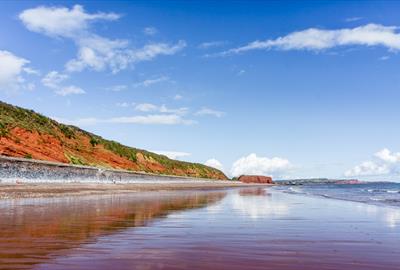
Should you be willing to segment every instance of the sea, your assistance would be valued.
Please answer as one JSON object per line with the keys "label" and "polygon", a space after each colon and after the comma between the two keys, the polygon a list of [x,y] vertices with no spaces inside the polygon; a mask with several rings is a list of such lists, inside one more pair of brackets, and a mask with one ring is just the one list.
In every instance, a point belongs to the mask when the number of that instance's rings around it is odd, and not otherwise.
{"label": "sea", "polygon": [[388,182],[370,182],[348,183],[342,183],[333,183],[325,184],[321,183],[317,184],[289,185],[275,187],[277,189],[287,193],[296,194],[300,194],[335,199],[359,202],[377,205],[400,207],[400,183]]}

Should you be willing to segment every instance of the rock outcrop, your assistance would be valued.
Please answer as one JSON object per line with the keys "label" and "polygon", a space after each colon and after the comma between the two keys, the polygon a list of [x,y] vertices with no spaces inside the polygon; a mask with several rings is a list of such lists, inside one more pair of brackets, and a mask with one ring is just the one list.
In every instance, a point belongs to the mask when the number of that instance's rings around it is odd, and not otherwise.
{"label": "rock outcrop", "polygon": [[257,183],[270,184],[274,184],[274,183],[271,177],[267,176],[251,175],[243,175],[239,177],[238,180],[244,183]]}

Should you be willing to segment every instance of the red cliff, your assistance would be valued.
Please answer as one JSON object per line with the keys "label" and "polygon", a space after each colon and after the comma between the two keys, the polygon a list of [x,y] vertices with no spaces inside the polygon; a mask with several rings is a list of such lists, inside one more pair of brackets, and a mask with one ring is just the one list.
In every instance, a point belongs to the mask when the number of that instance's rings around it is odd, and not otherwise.
{"label": "red cliff", "polygon": [[249,175],[243,175],[239,177],[238,180],[244,183],[259,183],[268,184],[272,184],[274,183],[271,177],[267,176]]}

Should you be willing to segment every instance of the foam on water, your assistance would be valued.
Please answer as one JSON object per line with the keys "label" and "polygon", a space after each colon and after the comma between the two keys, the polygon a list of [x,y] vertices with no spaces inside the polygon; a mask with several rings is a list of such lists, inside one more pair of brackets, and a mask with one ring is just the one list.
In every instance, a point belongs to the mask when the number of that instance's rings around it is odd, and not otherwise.
{"label": "foam on water", "polygon": [[400,183],[382,182],[372,182],[368,183],[348,184],[312,184],[302,185],[301,187],[285,186],[276,187],[288,193],[308,195],[336,199],[361,202],[373,204],[386,205],[400,207]]}

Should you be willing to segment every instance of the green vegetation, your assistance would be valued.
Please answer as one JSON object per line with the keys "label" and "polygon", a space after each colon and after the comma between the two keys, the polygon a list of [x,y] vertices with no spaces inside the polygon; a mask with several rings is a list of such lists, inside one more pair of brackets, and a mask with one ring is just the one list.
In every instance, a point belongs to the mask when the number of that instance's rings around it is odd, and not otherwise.
{"label": "green vegetation", "polygon": [[99,142],[99,140],[97,138],[93,137],[91,137],[90,141],[90,145],[91,143],[92,147],[95,147]]}
{"label": "green vegetation", "polygon": [[[53,136],[59,139],[64,147],[69,147],[75,151],[81,153],[86,153],[85,145],[77,139],[87,137],[92,147],[99,145],[112,152],[137,164],[142,171],[153,172],[146,164],[137,160],[140,153],[146,161],[153,163],[158,163],[164,167],[163,173],[168,174],[183,174],[202,177],[220,176],[224,175],[220,171],[202,164],[179,161],[170,159],[166,156],[157,154],[143,150],[126,146],[114,141],[106,140],[101,137],[73,126],[62,124],[33,111],[10,105],[0,101],[0,137],[7,136],[13,128],[18,127],[32,132],[36,132]],[[70,155],[66,155],[67,159],[73,164],[82,165],[89,165],[81,158]],[[92,165],[105,166],[104,161],[100,164],[94,164]],[[76,139],[71,142],[65,139]],[[20,138],[14,138],[16,141]]]}
{"label": "green vegetation", "polygon": [[25,109],[10,105],[6,103],[0,101],[0,134],[4,134],[4,129],[5,127],[9,130],[18,126],[19,127],[29,131],[36,131],[41,134],[49,134],[58,137],[59,131],[67,138],[73,138],[74,134],[74,128],[72,127],[61,124],[49,118],[30,110]]}
{"label": "green vegetation", "polygon": [[70,155],[71,156],[67,156],[67,157],[70,161],[72,164],[77,165],[90,165],[88,164],[80,159],[80,158]]}
{"label": "green vegetation", "polygon": [[8,130],[6,124],[0,122],[0,137],[3,137],[7,136],[8,132]]}
{"label": "green vegetation", "polygon": [[60,124],[59,123],[59,127],[60,131],[64,134],[64,136],[70,139],[73,138],[75,138],[75,134],[73,128],[66,125]]}
{"label": "green vegetation", "polygon": [[24,157],[24,158],[31,159],[32,159],[32,155],[30,154],[26,154]]}

